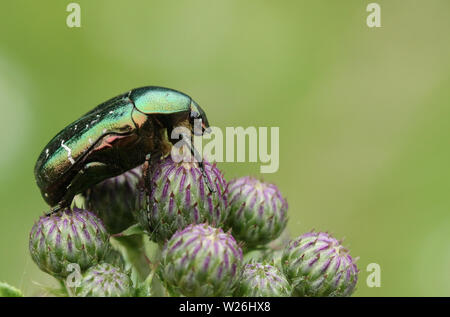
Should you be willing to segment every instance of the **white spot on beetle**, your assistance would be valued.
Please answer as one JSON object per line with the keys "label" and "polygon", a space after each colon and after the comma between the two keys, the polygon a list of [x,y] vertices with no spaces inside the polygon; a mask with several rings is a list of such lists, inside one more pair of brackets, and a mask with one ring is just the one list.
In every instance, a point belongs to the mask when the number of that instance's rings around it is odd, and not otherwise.
{"label": "white spot on beetle", "polygon": [[75,161],[72,157],[71,149],[66,145],[64,144],[64,140],[61,141],[61,145],[68,153],[68,160],[72,163],[70,164],[74,164],[75,162]]}
{"label": "white spot on beetle", "polygon": [[93,144],[93,142],[91,138],[88,139],[88,140],[90,144]]}
{"label": "white spot on beetle", "polygon": [[48,147],[45,151],[46,155],[46,158],[48,158],[49,154],[49,150]]}
{"label": "white spot on beetle", "polygon": [[107,128],[103,129],[103,133],[106,133],[107,129],[105,129]]}
{"label": "white spot on beetle", "polygon": [[109,111],[109,114],[112,114],[113,112],[114,111]]}

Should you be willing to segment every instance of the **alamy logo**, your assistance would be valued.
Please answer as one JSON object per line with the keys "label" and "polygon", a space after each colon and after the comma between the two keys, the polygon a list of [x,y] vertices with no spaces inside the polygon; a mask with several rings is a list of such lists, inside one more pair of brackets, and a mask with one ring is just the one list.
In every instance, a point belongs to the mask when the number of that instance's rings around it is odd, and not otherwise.
{"label": "alamy logo", "polygon": [[370,273],[366,279],[366,283],[369,288],[377,287],[381,287],[381,268],[379,264],[377,263],[371,263],[367,266],[366,270]]}
{"label": "alamy logo", "polygon": [[377,3],[371,3],[367,5],[366,10],[366,11],[371,13],[367,16],[366,22],[368,27],[372,28],[375,27],[381,27],[381,8],[379,4]]}
{"label": "alamy logo", "polygon": [[[224,132],[219,127],[210,127],[208,133],[203,133],[201,119],[196,119],[194,122],[194,132],[185,127],[177,127],[172,130],[170,137],[173,140],[179,140],[172,148],[171,154],[173,161],[178,162],[182,160],[186,162],[201,161],[206,157],[209,161],[220,162],[261,162],[260,173],[275,173],[279,167],[279,127],[226,127]],[[270,143],[269,140],[269,129],[270,131]]]}
{"label": "alamy logo", "polygon": [[80,286],[81,284],[81,277],[82,279],[80,266],[76,263],[69,263],[66,268],[67,272],[72,272],[67,276],[66,281],[66,286],[71,288],[75,288]]}
{"label": "alamy logo", "polygon": [[69,13],[66,19],[66,23],[69,28],[80,27],[81,27],[81,8],[79,4],[77,3],[69,3],[66,8],[66,11],[69,12]]}

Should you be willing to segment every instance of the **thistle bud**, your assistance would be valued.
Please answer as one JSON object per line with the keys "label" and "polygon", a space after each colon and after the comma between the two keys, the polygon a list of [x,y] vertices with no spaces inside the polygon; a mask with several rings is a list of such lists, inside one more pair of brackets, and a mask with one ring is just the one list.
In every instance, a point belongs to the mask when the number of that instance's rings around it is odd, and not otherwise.
{"label": "thistle bud", "polygon": [[266,263],[250,263],[245,265],[239,285],[235,293],[235,296],[256,297],[283,297],[290,296],[292,292],[291,286],[282,273],[276,266]]}
{"label": "thistle bud", "polygon": [[42,216],[33,227],[30,233],[29,248],[32,258],[41,270],[58,278],[63,278],[70,274],[71,270],[68,270],[68,265],[73,263],[78,265],[82,271],[93,265],[103,260],[110,247],[109,240],[109,236],[101,221],[92,213],[88,211],[75,208],[72,210],[67,210],[46,216]]}
{"label": "thistle bud", "polygon": [[101,263],[89,268],[83,275],[79,287],[75,288],[75,295],[81,297],[128,297],[133,296],[134,290],[131,278],[119,268],[107,263]]}
{"label": "thistle bud", "polygon": [[121,232],[132,225],[137,222],[135,219],[137,213],[142,207],[144,198],[141,193],[142,181],[142,167],[139,166],[118,176],[107,179],[100,183],[88,189],[84,194],[86,207],[100,218],[109,232],[113,234]]}
{"label": "thistle bud", "polygon": [[151,240],[160,243],[164,243],[178,230],[185,228],[188,224],[202,223],[206,222],[217,227],[222,225],[227,215],[226,210],[227,204],[226,183],[219,169],[205,160],[203,161],[204,171],[214,191],[210,191],[197,162],[174,162],[169,155],[154,166],[150,166],[148,172],[149,182],[147,206],[140,218],[141,225],[149,231]]}
{"label": "thistle bud", "polygon": [[228,186],[229,192],[228,196],[229,206],[229,214],[227,222],[227,227],[231,227],[233,236],[237,239],[244,242],[245,246],[249,248],[265,244],[277,238],[285,228],[287,223],[287,211],[288,205],[276,186],[272,184],[262,182],[256,179],[249,177],[243,177],[229,182]]}
{"label": "thistle bud", "polygon": [[299,296],[310,296],[314,297],[327,296],[350,296],[356,287],[358,270],[354,260],[350,255],[348,250],[343,247],[340,242],[326,233],[309,232],[299,237],[288,245],[284,251],[282,256],[281,263],[285,274],[290,281],[294,289],[294,295]]}
{"label": "thistle bud", "polygon": [[175,233],[165,246],[162,253],[161,270],[161,275],[163,280],[167,285],[169,289],[186,296],[222,296],[231,295],[241,275],[242,257],[242,251],[232,236],[228,233],[224,233],[222,229],[217,229],[204,224],[198,225],[191,225],[182,230]]}

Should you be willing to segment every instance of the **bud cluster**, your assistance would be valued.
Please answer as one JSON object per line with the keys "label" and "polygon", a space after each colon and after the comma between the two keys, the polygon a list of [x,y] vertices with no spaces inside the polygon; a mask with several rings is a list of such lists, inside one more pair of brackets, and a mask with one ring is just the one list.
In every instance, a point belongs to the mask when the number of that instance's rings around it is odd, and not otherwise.
{"label": "bud cluster", "polygon": [[[288,203],[276,185],[250,177],[242,177],[227,182],[217,166],[208,162],[176,162],[169,156],[104,181],[83,192],[85,209],[70,208],[40,217],[31,230],[29,245],[32,258],[41,270],[62,281],[69,295],[82,296],[258,296],[350,296],[355,289],[358,272],[355,261],[341,243],[327,233],[310,232],[293,239],[287,234]],[[75,282],[67,266],[76,264],[79,271]],[[129,235],[137,235],[138,244],[123,244]],[[142,235],[148,235],[145,243]]]}
{"label": "bud cluster", "polygon": [[124,266],[122,255],[110,246],[110,235],[100,219],[90,211],[80,209],[75,207],[45,216],[40,217],[33,227],[30,233],[29,247],[32,258],[41,270],[64,282],[71,280],[73,272],[78,280],[72,281],[75,286],[73,290],[76,296],[130,296],[133,289],[127,273],[121,271]]}

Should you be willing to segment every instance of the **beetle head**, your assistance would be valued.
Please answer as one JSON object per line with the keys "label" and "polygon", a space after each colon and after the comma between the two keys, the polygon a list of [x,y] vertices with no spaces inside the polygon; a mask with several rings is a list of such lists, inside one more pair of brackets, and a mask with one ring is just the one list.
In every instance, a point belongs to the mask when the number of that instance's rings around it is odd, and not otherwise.
{"label": "beetle head", "polygon": [[209,126],[209,123],[206,115],[202,108],[196,103],[192,100],[190,105],[190,109],[189,120],[192,130],[192,132],[196,135],[202,135],[205,133],[209,133],[211,130]]}

